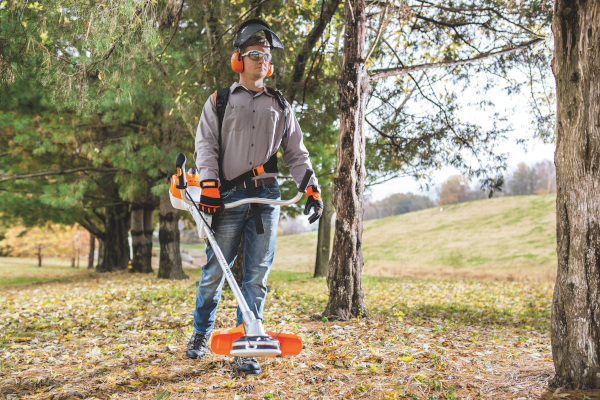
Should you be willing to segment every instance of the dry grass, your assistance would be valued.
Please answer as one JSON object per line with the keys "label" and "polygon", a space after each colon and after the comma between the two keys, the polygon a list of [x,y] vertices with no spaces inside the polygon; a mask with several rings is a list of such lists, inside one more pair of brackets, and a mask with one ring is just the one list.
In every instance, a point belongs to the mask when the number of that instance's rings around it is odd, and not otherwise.
{"label": "dry grass", "polygon": [[[477,201],[424,210],[387,218],[365,222],[363,236],[364,274],[373,276],[406,277],[459,278],[503,280],[554,281],[556,276],[555,195],[538,196],[516,196]],[[316,232],[279,237],[274,269],[312,272],[315,258]]]}

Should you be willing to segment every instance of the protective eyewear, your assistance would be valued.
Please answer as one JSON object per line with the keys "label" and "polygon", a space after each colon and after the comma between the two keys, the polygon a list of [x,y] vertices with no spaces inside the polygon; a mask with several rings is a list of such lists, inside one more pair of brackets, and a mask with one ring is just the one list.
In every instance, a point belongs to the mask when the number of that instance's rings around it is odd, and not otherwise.
{"label": "protective eyewear", "polygon": [[254,61],[259,61],[262,57],[265,61],[266,62],[270,62],[272,57],[270,53],[264,53],[256,50],[252,50],[242,54],[241,56],[248,56],[250,59]]}

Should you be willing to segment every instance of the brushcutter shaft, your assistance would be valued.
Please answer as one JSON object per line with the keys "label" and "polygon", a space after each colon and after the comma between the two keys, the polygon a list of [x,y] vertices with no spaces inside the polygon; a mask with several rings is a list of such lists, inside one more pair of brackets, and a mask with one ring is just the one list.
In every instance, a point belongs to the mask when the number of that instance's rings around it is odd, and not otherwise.
{"label": "brushcutter shaft", "polygon": [[246,302],[239,287],[236,282],[232,272],[228,265],[227,261],[218,245],[214,236],[210,228],[205,224],[203,222],[199,213],[196,208],[190,206],[189,210],[199,226],[203,226],[204,231],[208,240],[225,276],[226,279],[238,303],[245,324],[250,324],[255,319],[254,316]]}

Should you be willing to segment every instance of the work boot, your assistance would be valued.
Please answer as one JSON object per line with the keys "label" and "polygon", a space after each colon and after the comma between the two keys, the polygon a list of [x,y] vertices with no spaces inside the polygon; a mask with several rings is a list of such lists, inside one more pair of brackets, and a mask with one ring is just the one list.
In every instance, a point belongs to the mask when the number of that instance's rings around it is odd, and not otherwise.
{"label": "work boot", "polygon": [[210,337],[210,331],[204,334],[194,331],[188,343],[186,352],[186,356],[191,359],[202,358],[207,354],[208,350],[207,344]]}
{"label": "work boot", "polygon": [[255,357],[242,357],[236,356],[233,360],[233,372],[243,373],[247,375],[252,374],[259,374],[262,372],[259,364]]}

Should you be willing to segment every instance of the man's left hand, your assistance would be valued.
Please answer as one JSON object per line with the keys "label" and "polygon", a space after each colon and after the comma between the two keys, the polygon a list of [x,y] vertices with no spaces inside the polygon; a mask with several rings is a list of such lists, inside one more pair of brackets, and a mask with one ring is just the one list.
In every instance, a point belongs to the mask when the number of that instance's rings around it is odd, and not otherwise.
{"label": "man's left hand", "polygon": [[321,216],[323,212],[324,205],[322,200],[321,195],[318,189],[315,185],[312,185],[307,188],[306,193],[308,197],[305,207],[304,211],[304,215],[308,215],[313,208],[313,214],[309,216],[309,223],[313,223],[318,220]]}

